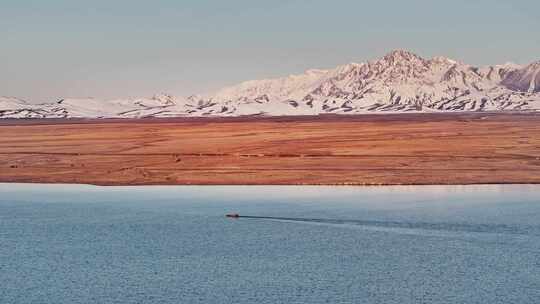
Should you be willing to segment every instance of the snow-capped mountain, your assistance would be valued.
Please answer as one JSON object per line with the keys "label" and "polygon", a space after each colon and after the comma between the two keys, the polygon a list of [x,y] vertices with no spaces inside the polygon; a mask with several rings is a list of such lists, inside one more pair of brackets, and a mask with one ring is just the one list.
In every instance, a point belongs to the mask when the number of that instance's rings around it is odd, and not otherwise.
{"label": "snow-capped mountain", "polygon": [[148,117],[195,116],[286,115],[314,115],[326,113],[344,114],[369,113],[476,111],[540,111],[540,61],[523,67],[510,63],[492,66],[476,67],[443,57],[425,59],[408,51],[396,50],[377,60],[364,63],[352,63],[327,70],[311,69],[303,74],[274,79],[248,81],[220,90],[211,96],[203,97],[195,95],[185,98],[163,95],[157,95],[151,98],[116,100],[78,99],[62,99],[53,103],[34,105],[15,98],[0,98],[0,117],[8,118],[63,117],[122,117],[127,118]]}
{"label": "snow-capped mountain", "polygon": [[0,97],[0,118],[117,118],[133,118],[159,116],[181,116],[186,115],[186,107],[187,103],[185,99],[166,95],[157,95],[151,98],[126,99],[110,100],[103,100],[91,98],[69,98],[61,99],[53,103],[33,104],[27,102],[13,97]]}

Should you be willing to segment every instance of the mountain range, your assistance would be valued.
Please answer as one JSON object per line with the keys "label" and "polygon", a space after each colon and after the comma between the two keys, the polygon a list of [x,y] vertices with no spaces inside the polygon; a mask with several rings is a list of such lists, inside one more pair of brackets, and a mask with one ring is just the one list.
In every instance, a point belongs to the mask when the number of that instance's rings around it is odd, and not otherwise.
{"label": "mountain range", "polygon": [[443,57],[426,59],[406,50],[394,50],[378,60],[362,63],[351,63],[327,70],[311,69],[302,74],[273,79],[247,81],[234,86],[225,88],[209,96],[199,96],[179,97],[163,94],[148,98],[105,100],[90,98],[63,98],[50,103],[34,104],[12,97],[0,97],[0,118],[128,118],[194,116],[233,116],[256,115],[274,116],[293,115],[343,114],[423,112],[506,111],[540,111],[540,61],[524,66],[509,63],[500,65],[477,67]]}

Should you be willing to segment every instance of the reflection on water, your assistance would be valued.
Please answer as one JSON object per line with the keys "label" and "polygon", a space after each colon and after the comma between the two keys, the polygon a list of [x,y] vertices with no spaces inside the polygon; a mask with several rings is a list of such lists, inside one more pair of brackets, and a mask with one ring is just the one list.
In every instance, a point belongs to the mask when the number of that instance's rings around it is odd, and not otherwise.
{"label": "reflection on water", "polygon": [[[527,185],[358,187],[213,187],[102,187],[71,185],[44,185],[0,184],[0,303],[505,303],[535,303],[540,296],[540,186]],[[234,212],[247,216],[236,219],[225,218],[224,214]]]}

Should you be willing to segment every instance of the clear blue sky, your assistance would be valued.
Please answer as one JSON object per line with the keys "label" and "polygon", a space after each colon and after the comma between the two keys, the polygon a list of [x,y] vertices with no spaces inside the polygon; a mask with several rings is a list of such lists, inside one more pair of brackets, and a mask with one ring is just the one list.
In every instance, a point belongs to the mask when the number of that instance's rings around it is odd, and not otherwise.
{"label": "clear blue sky", "polygon": [[0,95],[17,96],[35,101],[45,101],[62,97],[124,97],[149,96],[162,91],[182,95],[208,92],[243,80],[274,77],[303,72],[307,68],[328,68],[353,61],[360,62],[376,58],[395,48],[407,49],[426,57],[443,55],[477,65],[500,63],[511,61],[522,64],[540,59],[540,0],[503,1],[495,0],[454,0],[450,1],[422,0],[393,1],[329,0],[264,1],[248,0],[169,0],[146,1],[132,0],[46,0],[0,0]]}

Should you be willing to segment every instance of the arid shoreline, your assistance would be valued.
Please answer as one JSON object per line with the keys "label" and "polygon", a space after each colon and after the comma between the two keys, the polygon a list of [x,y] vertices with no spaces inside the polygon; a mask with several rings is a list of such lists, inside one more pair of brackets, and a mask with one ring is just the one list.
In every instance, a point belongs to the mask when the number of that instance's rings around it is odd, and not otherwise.
{"label": "arid shoreline", "polygon": [[0,182],[73,183],[104,185],[190,185],[372,185],[540,183],[540,114],[453,113],[449,114],[334,115],[286,117],[196,118],[133,119],[0,120]]}

